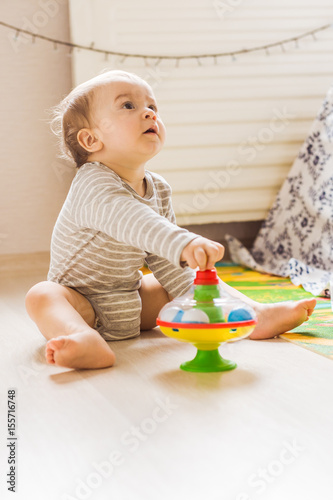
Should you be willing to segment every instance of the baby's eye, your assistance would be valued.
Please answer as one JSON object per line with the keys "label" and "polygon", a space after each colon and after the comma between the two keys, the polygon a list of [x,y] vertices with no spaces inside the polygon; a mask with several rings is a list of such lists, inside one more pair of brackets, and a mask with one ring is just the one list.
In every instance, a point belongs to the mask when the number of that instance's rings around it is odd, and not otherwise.
{"label": "baby's eye", "polygon": [[134,106],[132,102],[125,102],[122,107],[126,109],[134,109]]}
{"label": "baby's eye", "polygon": [[154,105],[150,105],[149,108],[152,109],[156,114],[158,111],[157,106]]}

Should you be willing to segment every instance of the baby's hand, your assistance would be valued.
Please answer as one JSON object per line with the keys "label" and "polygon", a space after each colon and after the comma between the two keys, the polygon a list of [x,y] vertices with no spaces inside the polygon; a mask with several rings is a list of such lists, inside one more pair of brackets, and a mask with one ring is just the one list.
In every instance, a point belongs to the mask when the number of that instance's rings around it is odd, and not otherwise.
{"label": "baby's hand", "polygon": [[181,256],[181,261],[186,261],[193,270],[199,266],[200,270],[213,269],[215,262],[219,261],[223,257],[224,253],[224,248],[221,244],[208,239],[203,237],[198,237],[191,241],[183,250]]}

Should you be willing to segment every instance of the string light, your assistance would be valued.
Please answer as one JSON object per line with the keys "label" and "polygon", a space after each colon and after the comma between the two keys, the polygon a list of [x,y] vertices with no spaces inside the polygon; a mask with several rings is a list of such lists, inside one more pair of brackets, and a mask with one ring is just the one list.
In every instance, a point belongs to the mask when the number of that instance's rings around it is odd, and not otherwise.
{"label": "string light", "polygon": [[11,25],[0,20],[0,25],[15,31],[14,38],[16,41],[21,33],[26,34],[31,36],[34,44],[36,38],[53,43],[54,50],[57,50],[58,45],[65,46],[69,49],[68,55],[72,54],[73,49],[81,50],[87,50],[98,53],[104,54],[106,61],[109,56],[118,56],[122,57],[121,64],[129,57],[138,58],[143,60],[145,65],[149,65],[148,59],[151,58],[157,61],[155,67],[163,60],[170,60],[175,61],[176,67],[179,67],[180,61],[187,59],[196,60],[199,66],[202,66],[202,59],[210,58],[214,60],[214,64],[217,64],[217,58],[227,57],[231,57],[232,61],[236,61],[236,55],[265,50],[266,54],[270,55],[269,49],[273,47],[281,47],[282,52],[285,52],[284,44],[291,42],[295,43],[296,48],[299,48],[299,40],[312,35],[313,40],[317,40],[315,34],[333,27],[332,24],[327,24],[306,32],[297,37],[293,37],[269,44],[264,45],[247,49],[242,49],[235,51],[217,53],[180,55],[175,56],[171,55],[152,55],[132,53],[126,53],[115,51],[111,51],[94,47],[95,43],[93,42],[88,46],[67,42],[42,35]]}

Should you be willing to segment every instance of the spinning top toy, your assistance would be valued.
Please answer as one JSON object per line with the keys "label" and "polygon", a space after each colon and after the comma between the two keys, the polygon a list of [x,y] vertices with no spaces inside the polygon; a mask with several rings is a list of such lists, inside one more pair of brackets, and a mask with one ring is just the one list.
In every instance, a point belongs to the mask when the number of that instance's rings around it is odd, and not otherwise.
{"label": "spinning top toy", "polygon": [[221,285],[215,268],[210,270],[197,271],[193,285],[188,292],[165,305],[160,311],[157,323],[164,334],[180,341],[192,343],[197,349],[197,353],[194,359],[181,364],[180,368],[187,371],[200,372],[216,372],[230,370],[236,368],[236,363],[222,358],[217,347],[226,342],[231,342],[248,337],[254,329],[257,322],[254,310],[239,299],[235,298],[226,292]]}

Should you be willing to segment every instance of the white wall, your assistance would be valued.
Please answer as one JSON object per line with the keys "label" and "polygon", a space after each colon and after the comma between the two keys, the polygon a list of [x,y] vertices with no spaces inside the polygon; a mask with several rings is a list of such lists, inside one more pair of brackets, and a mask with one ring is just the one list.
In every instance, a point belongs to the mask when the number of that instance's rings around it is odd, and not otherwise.
{"label": "white wall", "polygon": [[[299,48],[286,47],[286,54],[275,48],[270,57],[263,54],[244,55],[236,61],[221,60],[217,66],[211,64],[183,63],[177,69],[174,64],[161,62],[157,72],[133,59],[127,59],[123,64],[116,58],[105,59],[103,55],[75,51],[74,56],[76,82],[94,75],[106,66],[136,71],[148,80],[155,89],[168,130],[168,141],[164,151],[149,166],[164,175],[173,187],[173,199],[178,221],[182,224],[260,219],[264,217],[292,162],[332,79],[333,67],[333,38],[331,30],[317,36],[317,43],[310,38],[301,42]],[[171,54],[213,51],[252,46],[294,35],[330,21],[333,16],[332,0],[247,0],[225,0],[221,2],[210,0],[141,0],[71,0],[73,33],[69,34],[67,0],[0,0],[0,20],[53,37],[87,44],[119,50]],[[71,88],[71,60],[66,49],[59,46],[56,52],[49,43],[38,40],[33,44],[22,36],[15,42],[11,31],[0,26],[1,101],[0,140],[0,254],[48,251],[52,229],[74,173],[63,161],[56,158],[57,146],[48,126],[46,110],[58,102]],[[253,160],[250,153],[240,155],[239,146],[242,141],[256,140],[270,124],[276,108],[294,115],[287,127],[266,144],[259,141]],[[226,171],[227,163],[233,160],[240,161],[241,174],[231,177],[225,187],[211,185],[212,178]],[[231,5],[231,10],[224,15],[218,10],[220,5]]]}
{"label": "white wall", "polygon": [[[329,86],[333,81],[333,29],[317,34],[317,42],[311,36],[300,41],[298,49],[293,42],[285,46],[285,53],[279,48],[272,49],[269,56],[264,52],[240,55],[236,61],[221,58],[215,66],[213,60],[201,60],[202,67],[196,61],[184,62],[177,68],[174,62],[162,61],[154,70],[154,59],[148,60],[148,67],[140,60],[128,57],[123,63],[120,57],[111,57],[106,61],[104,55],[81,51],[74,54],[74,72],[76,84],[98,73],[107,66],[136,72],[148,80],[154,88],[168,132],[167,144],[163,152],[149,163],[150,168],[162,174],[172,184],[174,205],[178,223],[183,224],[259,220],[265,217],[305,137]],[[73,41],[89,46],[93,41],[96,47],[133,53],[154,54],[201,54],[227,51],[253,47],[293,37],[332,21],[333,15],[333,0],[168,0],[112,0],[70,0],[71,22]],[[236,162],[239,169],[227,169]]]}
{"label": "white wall", "polygon": [[[48,116],[45,111],[58,102],[71,88],[71,62],[65,50],[59,47],[57,51],[48,43],[37,40],[33,43],[22,35],[15,42],[12,31],[0,26],[1,108],[0,139],[0,254],[39,252],[49,250],[52,228],[67,192],[73,173],[62,161],[56,159],[57,146],[46,122]],[[65,40],[69,40],[68,11],[67,0],[0,0],[0,19],[5,22],[46,35]]]}

